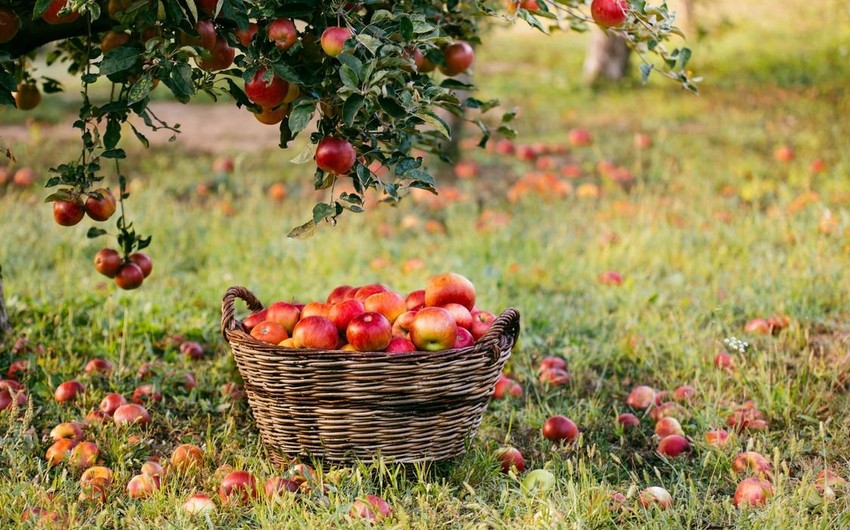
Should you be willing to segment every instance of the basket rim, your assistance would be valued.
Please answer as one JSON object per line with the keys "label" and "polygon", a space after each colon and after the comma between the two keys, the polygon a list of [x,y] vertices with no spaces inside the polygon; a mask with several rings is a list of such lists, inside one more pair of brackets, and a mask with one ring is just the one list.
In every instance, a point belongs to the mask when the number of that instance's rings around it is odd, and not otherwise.
{"label": "basket rim", "polygon": [[495,317],[489,330],[473,344],[464,348],[452,348],[435,352],[421,351],[395,353],[380,351],[329,350],[298,348],[287,348],[258,340],[245,331],[240,320],[235,317],[234,303],[236,298],[244,299],[252,313],[261,310],[265,307],[246,287],[236,286],[227,289],[222,302],[222,334],[230,345],[241,344],[251,348],[256,353],[273,354],[277,356],[297,358],[308,356],[315,358],[318,354],[324,359],[384,361],[399,362],[409,362],[421,359],[430,361],[476,353],[489,350],[494,358],[498,358],[502,340],[506,333],[513,336],[514,343],[519,333],[519,312],[516,308],[508,307]]}

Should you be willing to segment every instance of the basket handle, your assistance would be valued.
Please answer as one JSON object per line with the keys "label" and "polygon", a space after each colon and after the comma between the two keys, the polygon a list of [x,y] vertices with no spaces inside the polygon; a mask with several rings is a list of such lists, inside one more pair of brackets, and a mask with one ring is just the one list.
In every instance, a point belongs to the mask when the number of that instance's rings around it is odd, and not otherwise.
{"label": "basket handle", "polygon": [[226,342],[227,340],[226,332],[238,329],[244,330],[239,320],[235,318],[235,299],[238,298],[246,302],[250,311],[254,312],[264,309],[263,305],[253,293],[245,287],[241,286],[235,286],[229,288],[223,296],[222,305],[222,309],[221,332]]}
{"label": "basket handle", "polygon": [[500,349],[500,339],[503,335],[508,338],[512,347],[517,341],[520,330],[520,315],[518,309],[510,307],[504,310],[493,322],[489,330],[477,341],[483,343],[491,342],[493,351],[492,360],[495,364],[501,354]]}

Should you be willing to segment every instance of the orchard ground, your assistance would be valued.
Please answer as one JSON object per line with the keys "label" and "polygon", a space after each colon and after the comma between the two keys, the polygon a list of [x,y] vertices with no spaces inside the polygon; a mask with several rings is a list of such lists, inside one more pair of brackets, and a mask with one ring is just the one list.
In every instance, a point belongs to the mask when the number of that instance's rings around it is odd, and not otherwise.
{"label": "orchard ground", "polygon": [[[501,97],[505,105],[521,105],[519,144],[569,145],[568,130],[580,126],[592,132],[594,144],[554,157],[557,178],[574,193],[558,199],[548,187],[538,196],[535,164],[489,152],[465,150],[481,169],[476,177],[451,184],[466,200],[442,203],[377,206],[305,241],[288,240],[284,234],[309,216],[311,168],[288,163],[297,151],[278,152],[274,129],[236,120],[217,106],[168,107],[161,117],[188,124],[183,138],[145,151],[133,148],[124,170],[134,181],[129,207],[141,231],[153,233],[154,274],[138,292],[120,293],[93,270],[91,259],[104,242],[85,240],[86,223],[70,230],[53,225],[43,189],[7,190],[0,200],[0,257],[15,336],[25,336],[45,353],[14,353],[4,346],[0,368],[22,357],[38,364],[27,380],[29,407],[1,413],[0,520],[12,528],[32,506],[59,511],[73,526],[188,527],[365,527],[348,516],[351,503],[372,493],[387,499],[395,513],[384,525],[399,528],[845,528],[850,526],[850,504],[846,488],[824,498],[812,485],[823,468],[850,479],[850,381],[850,213],[847,99],[849,11],[833,1],[834,24],[823,21],[823,7],[796,0],[782,5],[758,0],[741,9],[730,2],[697,13],[708,35],[695,43],[698,70],[707,78],[697,98],[658,80],[649,85],[589,90],[578,81],[584,39],[573,35],[544,38],[525,32],[496,32],[477,58],[476,73],[484,95]],[[245,402],[230,403],[218,389],[239,376],[218,331],[220,297],[229,285],[245,284],[263,300],[322,298],[334,285],[382,282],[403,293],[423,285],[430,274],[451,269],[474,280],[482,308],[519,307],[524,331],[508,368],[524,388],[524,397],[492,402],[468,454],[451,463],[407,474],[395,467],[367,463],[330,472],[327,498],[301,495],[232,509],[219,506],[209,520],[181,515],[179,507],[192,492],[217,493],[216,468],[226,463],[264,478],[281,473],[267,462]],[[105,505],[79,501],[78,476],[62,467],[49,469],[44,459],[49,429],[61,422],[80,420],[109,392],[133,393],[138,366],[151,360],[176,373],[193,371],[199,386],[187,394],[164,382],[162,402],[151,406],[152,424],[146,428],[89,430],[117,478]],[[637,410],[642,426],[625,434],[614,424],[632,387],[643,383],[665,391],[690,383],[698,392],[681,423],[694,448],[691,455],[668,459],[656,454],[652,418]],[[21,126],[25,115],[3,110],[1,134],[11,142],[20,165],[33,166],[43,180],[49,166],[77,149],[66,136],[71,116],[56,119],[68,104],[50,96],[32,115],[61,124]],[[199,472],[164,481],[162,490],[146,501],[128,500],[123,488],[149,456],[168,457],[176,444],[202,444],[208,457]],[[745,474],[732,474],[731,461],[743,450],[756,450],[773,462],[775,495],[763,508],[735,509],[731,497]],[[519,479],[500,473],[494,452],[505,444],[519,448],[529,469],[546,468],[558,479],[552,493],[523,494]],[[725,448],[709,447],[704,434],[725,425],[732,407],[753,399],[768,420],[768,430],[734,433]],[[556,413],[573,419],[583,434],[576,446],[557,447],[540,436],[543,421]],[[537,362],[548,354],[567,357],[572,382],[550,389],[537,382]],[[731,336],[751,342],[731,371],[714,369],[713,358]],[[59,406],[51,396],[59,382],[78,377],[89,391],[79,404]],[[205,344],[208,358],[193,363],[163,342],[176,333]],[[664,486],[674,497],[670,510],[640,508],[636,493],[648,486]],[[745,334],[749,319],[787,314],[792,323],[774,335]],[[82,373],[92,357],[105,357],[117,367],[112,377],[97,380]],[[236,159],[236,172],[226,178],[210,170],[213,158],[226,155]],[[265,191],[274,182],[285,182],[290,198],[276,203]],[[623,285],[603,285],[597,276],[611,269],[623,275]],[[559,173],[564,165],[579,165],[582,177],[571,181]],[[633,137],[639,132],[652,137],[652,148],[636,150]],[[775,150],[793,146],[794,161],[777,161]],[[614,491],[628,495],[624,510],[608,502]],[[603,159],[626,169],[628,173],[596,170]],[[826,171],[813,173],[811,162],[823,159]],[[204,120],[227,115],[227,128]]]}

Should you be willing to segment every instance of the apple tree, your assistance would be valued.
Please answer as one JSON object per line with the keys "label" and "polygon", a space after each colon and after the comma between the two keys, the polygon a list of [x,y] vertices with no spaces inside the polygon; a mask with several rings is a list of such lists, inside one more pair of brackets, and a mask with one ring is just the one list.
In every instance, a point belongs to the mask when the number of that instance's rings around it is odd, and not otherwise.
{"label": "apple tree", "polygon": [[[398,201],[413,187],[437,192],[438,184],[423,162],[422,152],[443,156],[451,134],[445,116],[464,116],[465,110],[495,111],[498,101],[457,95],[473,88],[457,77],[474,67],[474,43],[480,43],[484,24],[522,21],[545,33],[561,29],[583,31],[594,24],[622,37],[643,61],[641,70],[645,78],[654,70],[693,91],[696,87],[686,68],[691,52],[685,47],[671,48],[668,43],[681,34],[665,4],[653,5],[643,0],[441,0],[108,0],[13,0],[0,5],[0,103],[24,111],[38,105],[43,95],[64,89],[56,80],[37,75],[32,66],[38,53],[50,64],[60,63],[81,82],[79,113],[73,125],[80,132],[80,155],[72,160],[57,160],[45,184],[57,224],[71,226],[87,217],[98,223],[113,220],[119,248],[100,251],[95,267],[123,288],[137,288],[150,270],[150,261],[142,252],[151,240],[136,231],[126,207],[127,180],[121,169],[127,140],[149,145],[144,131],[133,124],[139,119],[149,128],[179,132],[178,125],[150,110],[151,92],[164,89],[184,104],[200,93],[227,100],[278,130],[280,148],[286,149],[299,134],[308,137],[307,147],[293,156],[296,162],[317,165],[311,181],[316,189],[327,190],[327,200],[314,206],[309,220],[289,233],[296,238],[309,235],[323,222],[333,223],[344,212],[363,212],[365,191],[373,189],[389,201]],[[515,114],[509,111],[493,119],[474,118],[483,147],[493,134],[514,135],[509,123]],[[95,102],[88,89],[94,82],[111,86],[109,99]],[[104,235],[108,231],[98,224],[88,230],[89,238]],[[119,183],[115,192],[102,185],[107,176]],[[334,189],[340,179],[347,181],[346,192]]]}

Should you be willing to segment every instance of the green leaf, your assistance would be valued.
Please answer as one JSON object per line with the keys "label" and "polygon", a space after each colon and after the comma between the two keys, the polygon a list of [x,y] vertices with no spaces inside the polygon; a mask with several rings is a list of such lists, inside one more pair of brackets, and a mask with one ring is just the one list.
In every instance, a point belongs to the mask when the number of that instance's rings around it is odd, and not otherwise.
{"label": "green leaf", "polygon": [[353,124],[357,114],[363,106],[365,102],[365,97],[359,94],[353,94],[347,99],[343,105],[342,112],[343,121],[346,126],[351,127]]}
{"label": "green leaf", "polygon": [[141,54],[140,50],[127,46],[122,46],[109,51],[104,57],[99,66],[100,75],[105,76],[129,70],[135,66],[139,62]]}
{"label": "green leaf", "polygon": [[385,97],[378,100],[380,107],[389,115],[394,118],[399,119],[405,118],[408,114],[407,110],[392,98]]}
{"label": "green leaf", "polygon": [[356,75],[359,79],[361,77],[363,69],[363,64],[358,58],[353,55],[349,54],[340,54],[337,58],[342,64],[349,67]]}
{"label": "green leaf", "polygon": [[346,86],[357,89],[359,86],[359,78],[356,72],[348,66],[343,64],[340,68],[339,73],[340,78],[343,84]]}
{"label": "green leaf", "polygon": [[121,123],[116,119],[110,119],[108,120],[103,140],[105,149],[113,149],[117,144],[121,136]]}
{"label": "green leaf", "polygon": [[86,237],[92,239],[108,234],[106,230],[94,227],[90,227],[87,232]]}
{"label": "green leaf", "polygon": [[412,39],[414,32],[414,28],[413,23],[407,16],[400,18],[399,23],[399,31],[403,40],[405,41],[409,41]]}
{"label": "green leaf", "polygon": [[47,196],[43,202],[47,203],[59,201],[69,201],[73,199],[78,196],[67,189],[63,189],[56,192]]}
{"label": "green leaf", "polygon": [[422,110],[416,114],[416,116],[432,126],[441,134],[448,139],[451,139],[451,128],[439,116],[427,110]]}
{"label": "green leaf", "polygon": [[316,225],[324,219],[329,217],[333,217],[336,213],[336,209],[335,205],[324,203],[319,203],[314,206],[313,211],[313,221]]}
{"label": "green leaf", "polygon": [[289,232],[287,237],[297,239],[304,239],[312,236],[315,232],[317,228],[317,224],[312,220],[311,220],[306,223],[293,229]]}
{"label": "green leaf", "polygon": [[101,155],[103,158],[112,159],[122,159],[126,158],[126,152],[122,149],[118,148],[116,149],[112,149],[104,151]]}
{"label": "green leaf", "polygon": [[289,127],[292,134],[295,135],[305,128],[310,122],[316,109],[317,104],[316,100],[303,98],[298,100],[292,109],[288,121]]}
{"label": "green leaf", "polygon": [[150,146],[149,140],[130,122],[130,126],[134,134],[139,141],[145,148],[149,148]]}
{"label": "green leaf", "polygon": [[153,88],[154,82],[150,73],[146,73],[145,75],[141,76],[137,82],[133,84],[128,93],[128,99],[127,101],[128,105],[132,105],[146,99]]}
{"label": "green leaf", "polygon": [[42,16],[50,6],[54,0],[37,0],[34,6],[32,20],[36,20],[42,17]]}
{"label": "green leaf", "polygon": [[651,73],[654,67],[650,64],[644,63],[640,65],[640,68],[642,83],[646,84]]}
{"label": "green leaf", "polygon": [[272,68],[275,74],[282,79],[294,83],[299,84],[303,84],[304,82],[291,66],[281,63],[272,63]]}
{"label": "green leaf", "polygon": [[297,164],[304,164],[309,162],[313,160],[318,146],[319,145],[315,144],[309,143],[302,151],[291,160],[292,163]]}

